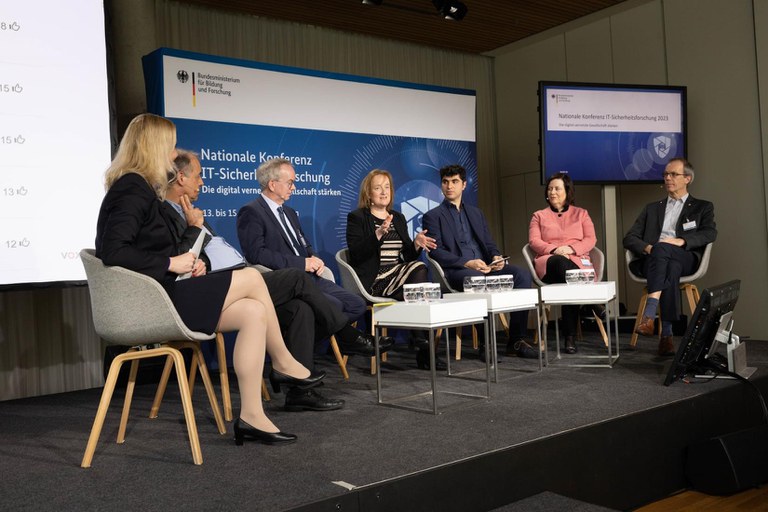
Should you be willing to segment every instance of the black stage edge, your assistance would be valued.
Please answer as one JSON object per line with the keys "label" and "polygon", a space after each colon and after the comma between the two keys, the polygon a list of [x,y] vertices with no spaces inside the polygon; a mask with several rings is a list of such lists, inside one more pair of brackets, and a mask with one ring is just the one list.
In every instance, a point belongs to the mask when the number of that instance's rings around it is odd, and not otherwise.
{"label": "black stage edge", "polygon": [[[355,489],[344,495],[291,509],[292,512],[318,512],[323,511],[370,512],[402,510],[415,511],[489,511],[546,491],[615,510],[630,510],[664,498],[691,486],[685,475],[686,450],[688,446],[721,435],[760,425],[760,405],[755,391],[745,384],[737,383],[722,389],[714,389],[708,393],[570,431],[498,450],[422,472]],[[768,397],[768,376],[762,371],[760,376],[751,380],[764,396]],[[473,432],[456,432],[454,443]],[[679,381],[674,386],[686,386]]]}

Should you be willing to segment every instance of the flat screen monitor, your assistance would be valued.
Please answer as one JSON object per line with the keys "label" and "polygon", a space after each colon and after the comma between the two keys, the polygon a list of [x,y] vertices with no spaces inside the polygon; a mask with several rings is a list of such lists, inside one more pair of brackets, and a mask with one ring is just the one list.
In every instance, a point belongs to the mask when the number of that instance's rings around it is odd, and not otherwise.
{"label": "flat screen monitor", "polygon": [[680,346],[664,382],[667,386],[689,374],[702,373],[712,369],[714,364],[720,365],[709,360],[710,355],[715,351],[718,344],[715,337],[720,333],[730,329],[730,325],[722,325],[730,322],[739,295],[740,281],[735,280],[716,286],[705,289],[701,294],[700,299],[688,325]]}
{"label": "flat screen monitor", "polygon": [[551,176],[559,172],[567,173],[575,183],[609,184],[663,182],[662,173],[671,158],[686,156],[686,86],[661,86],[582,83],[541,81],[539,86],[540,140],[540,164],[542,185]]}

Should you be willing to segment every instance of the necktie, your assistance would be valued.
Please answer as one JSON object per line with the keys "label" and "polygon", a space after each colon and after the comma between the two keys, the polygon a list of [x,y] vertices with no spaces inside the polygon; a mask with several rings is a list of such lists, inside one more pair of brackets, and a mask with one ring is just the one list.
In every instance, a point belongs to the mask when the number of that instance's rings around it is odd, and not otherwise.
{"label": "necktie", "polygon": [[282,206],[277,208],[279,215],[280,219],[291,242],[297,255],[302,255],[302,251],[301,247],[295,237],[287,222],[286,217]]}

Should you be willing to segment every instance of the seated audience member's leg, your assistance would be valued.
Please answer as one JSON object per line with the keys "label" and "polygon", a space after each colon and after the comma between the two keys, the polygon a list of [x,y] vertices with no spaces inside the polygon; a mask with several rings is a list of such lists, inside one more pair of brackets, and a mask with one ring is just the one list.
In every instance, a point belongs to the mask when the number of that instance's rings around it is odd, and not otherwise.
{"label": "seated audience member's leg", "polygon": [[661,316],[663,321],[676,321],[680,314],[680,298],[679,283],[681,275],[689,275],[695,272],[697,264],[696,255],[692,252],[670,244],[660,242],[654,245],[650,255],[646,257],[645,266],[645,275],[648,282],[647,286],[649,294],[659,291],[662,292],[659,301]]}
{"label": "seated audience member's leg", "polygon": [[286,346],[295,359],[310,370],[315,367],[313,363],[315,332],[314,333],[315,317],[309,305],[299,299],[293,299],[276,307],[275,311],[277,316]]}
{"label": "seated audience member's leg", "polygon": [[353,323],[359,319],[365,312],[366,306],[365,300],[360,296],[346,290],[333,282],[315,275],[315,283],[331,302],[338,306],[347,317],[349,323]]}
{"label": "seated audience member's leg", "polygon": [[457,269],[445,270],[446,278],[452,288],[456,290],[463,291],[463,281],[466,276],[479,277],[486,275],[481,272],[467,268],[463,268],[461,269]]}
{"label": "seated audience member's leg", "polygon": [[[565,283],[565,275],[567,270],[579,269],[578,265],[566,257],[558,255],[554,255],[547,259],[546,274],[542,277],[542,281],[548,284],[561,283]],[[562,308],[563,325],[562,334],[566,336],[575,336],[578,319],[579,306],[575,305],[564,305]]]}

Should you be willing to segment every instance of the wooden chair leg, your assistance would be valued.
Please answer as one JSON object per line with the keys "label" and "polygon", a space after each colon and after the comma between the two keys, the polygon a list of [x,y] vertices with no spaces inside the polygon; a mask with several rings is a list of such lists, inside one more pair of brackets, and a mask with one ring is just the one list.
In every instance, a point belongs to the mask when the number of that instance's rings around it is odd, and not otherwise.
{"label": "wooden chair leg", "polygon": [[109,370],[92,428],[87,442],[86,449],[81,464],[82,469],[91,467],[92,460],[105,419],[121,366],[127,359],[126,354],[121,354],[114,358]]}
{"label": "wooden chair leg", "polygon": [[187,428],[194,463],[197,465],[203,464],[202,455],[191,398],[190,394],[182,355],[178,350],[170,349],[173,350],[173,356],[176,369],[177,379],[179,387]]}
{"label": "wooden chair leg", "polygon": [[500,322],[508,338],[509,338],[510,333],[509,322],[506,314],[501,314],[499,315],[500,319]]}
{"label": "wooden chair leg", "polygon": [[173,363],[173,357],[167,356],[165,364],[150,412],[149,418],[153,419],[157,418],[164,394],[166,389]]}
{"label": "wooden chair leg", "polygon": [[648,296],[647,287],[644,287],[642,295],[638,306],[638,310],[636,315],[636,319],[632,331],[632,335],[630,339],[630,346],[635,348],[637,344],[638,334],[636,331],[642,320],[642,316],[646,305]]}
{"label": "wooden chair leg", "polygon": [[222,333],[216,333],[216,343],[220,382],[224,414],[224,419],[229,422],[233,420],[232,406],[230,389],[228,377],[228,371],[224,339]]}
{"label": "wooden chair leg", "polygon": [[267,388],[265,380],[262,377],[262,385],[261,383],[262,391],[262,399],[265,401],[270,401],[271,399],[270,395]]}
{"label": "wooden chair leg", "polygon": [[686,283],[681,285],[686,295],[691,314],[692,315],[697,305],[699,298],[699,294],[698,290],[696,286],[690,283]]}
{"label": "wooden chair leg", "polygon": [[330,338],[330,345],[331,347],[338,365],[339,365],[344,380],[349,380],[349,376],[348,372],[346,368],[347,357],[342,355],[335,336],[331,335]]}
{"label": "wooden chair leg", "polygon": [[460,361],[462,356],[461,351],[462,344],[461,331],[461,327],[456,327],[456,331],[455,354],[455,360]]}
{"label": "wooden chair leg", "polygon": [[127,384],[122,413],[117,436],[117,444],[124,444],[127,423],[129,415],[132,398],[135,387],[135,383],[139,364],[139,360],[137,359],[132,360]]}
{"label": "wooden chair leg", "polygon": [[193,389],[194,379],[198,370],[204,385],[215,420],[218,429],[220,434],[225,434],[226,430],[213,387],[207,368],[206,363],[198,342],[182,341],[184,342],[172,342],[167,345],[179,351],[184,349],[188,349],[192,351],[191,365],[187,382],[188,389],[191,397]]}

